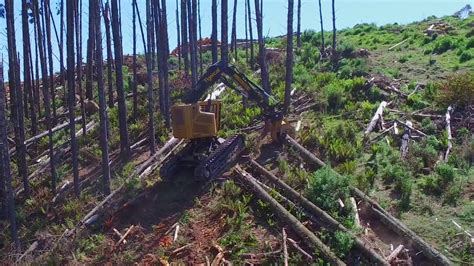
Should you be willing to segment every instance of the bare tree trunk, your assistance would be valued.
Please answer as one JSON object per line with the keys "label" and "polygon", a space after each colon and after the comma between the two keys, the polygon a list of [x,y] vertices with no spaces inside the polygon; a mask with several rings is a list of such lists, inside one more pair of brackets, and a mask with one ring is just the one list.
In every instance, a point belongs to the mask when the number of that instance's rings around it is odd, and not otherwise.
{"label": "bare tree trunk", "polygon": [[[105,2],[105,8],[103,12],[106,33],[107,65],[107,74],[108,96],[108,104],[109,108],[114,108],[114,94],[113,90],[112,67],[113,60],[112,49],[111,39],[110,26],[110,9],[109,2]],[[134,94],[133,117],[136,118],[136,107],[135,96]],[[133,42],[135,43],[135,39]]]}
{"label": "bare tree trunk", "polygon": [[[64,8],[64,0],[60,0],[60,34],[59,49],[60,53],[59,60],[60,67],[61,85],[63,89],[64,93],[64,104],[68,103],[67,102],[66,90],[65,83],[65,79],[64,58]],[[54,23],[53,15],[51,12],[51,18]]]}
{"label": "bare tree trunk", "polygon": [[109,159],[108,136],[108,129],[106,99],[104,87],[103,74],[103,56],[101,27],[100,4],[100,0],[92,0],[91,3],[95,3],[95,20],[96,46],[97,76],[98,88],[99,108],[100,130],[100,140],[102,163],[102,178],[103,192],[105,195],[109,195],[111,191],[110,188],[110,170]]}
{"label": "bare tree trunk", "polygon": [[245,0],[244,9],[245,23],[245,48],[246,62],[248,65],[249,61],[249,59],[248,40],[249,42],[248,37],[248,1]]}
{"label": "bare tree trunk", "polygon": [[[15,247],[18,251],[20,249],[20,245],[17,232],[16,217],[15,211],[14,194],[12,186],[12,182],[8,141],[8,125],[6,113],[7,113],[6,105],[5,98],[6,100],[5,90],[3,82],[3,61],[0,70],[0,144],[0,163],[3,167],[0,167],[2,171],[0,174],[4,178],[5,188],[5,203],[10,224],[11,237]],[[7,22],[11,16],[11,23],[13,23],[13,4],[13,0],[5,0],[5,6],[7,17]]]}
{"label": "bare tree trunk", "polygon": [[195,28],[195,23],[196,17],[194,12],[195,0],[188,0],[187,3],[188,18],[189,38],[189,46],[191,62],[191,67],[190,65],[191,71],[191,75],[193,87],[197,82],[198,77],[197,72],[197,61],[196,52],[195,33],[196,35]]}
{"label": "bare tree trunk", "polygon": [[212,45],[212,63],[216,63],[218,60],[218,36],[217,38],[218,33],[217,16],[218,16],[217,7],[217,0],[212,0],[212,27],[211,37]]}
{"label": "bare tree trunk", "polygon": [[[258,58],[261,71],[261,75],[262,83],[264,91],[268,93],[269,95],[271,92],[269,77],[267,67],[265,60],[265,55],[266,53],[264,40],[263,33],[263,25],[262,12],[261,7],[258,0],[255,0],[255,9],[257,25],[258,40],[259,50],[259,58]],[[263,0],[259,0],[261,1],[263,2]]]}
{"label": "bare tree trunk", "polygon": [[237,28],[236,24],[237,8],[237,0],[234,0],[233,16],[232,20],[232,24],[231,41],[231,49],[234,53],[234,58],[237,59]]}
{"label": "bare tree trunk", "polygon": [[28,102],[24,103],[25,105],[25,112],[30,111],[31,129],[32,135],[36,135],[38,130],[37,125],[37,120],[36,113],[34,109],[33,87],[32,84],[32,76],[31,72],[32,66],[30,65],[31,53],[31,47],[29,30],[28,7],[26,0],[22,0],[22,25],[23,47],[23,61],[24,87],[23,85],[25,95],[28,95],[30,108],[28,110]]}
{"label": "bare tree trunk", "polygon": [[228,26],[228,1],[226,0],[221,0],[221,61],[225,64],[229,63],[228,56]]}
{"label": "bare tree trunk", "polygon": [[181,35],[180,28],[180,22],[179,9],[179,5],[178,0],[176,0],[176,20],[177,38],[178,57],[178,69],[181,70],[182,59],[181,42],[181,38],[180,33]]}
{"label": "bare tree trunk", "polygon": [[77,67],[77,84],[78,86],[77,91],[79,94],[80,106],[82,121],[82,127],[84,137],[87,131],[86,124],[86,117],[85,110],[84,95],[82,87],[82,29],[82,0],[74,0],[77,7],[75,10],[75,15],[77,23],[75,23],[76,38],[77,64],[76,69]]}
{"label": "bare tree trunk", "polygon": [[111,0],[112,10],[112,28],[114,43],[115,62],[116,70],[116,77],[117,95],[119,114],[119,119],[121,151],[121,156],[124,161],[128,160],[131,154],[130,149],[130,144],[128,132],[127,119],[127,112],[125,100],[125,96],[123,80],[123,65],[122,45],[120,33],[119,16],[118,5],[117,0]]}
{"label": "bare tree trunk", "polygon": [[[149,121],[148,130],[149,130],[148,134],[150,154],[153,155],[156,151],[155,136],[154,113],[154,108],[155,102],[153,93],[152,70],[152,55],[151,51],[152,41],[152,35],[153,29],[152,25],[153,23],[153,19],[151,11],[151,1],[147,0],[146,3],[147,30],[147,48],[144,50],[147,50],[146,55],[147,75],[147,79],[148,109]],[[161,54],[159,51],[158,54],[159,58],[161,58]],[[159,28],[157,24],[157,29]],[[160,69],[161,72],[161,66]],[[160,88],[163,89],[163,87]]]}
{"label": "bare tree trunk", "polygon": [[319,6],[320,23],[321,31],[321,49],[320,53],[323,54],[325,53],[325,44],[324,35],[323,18],[322,9],[321,0],[318,0]]}
{"label": "bare tree trunk", "polygon": [[95,10],[93,10],[93,5],[89,5],[89,19],[88,24],[89,22],[88,29],[87,54],[86,78],[86,88],[85,97],[90,100],[93,100],[93,92],[92,88],[94,65],[93,66],[94,59],[95,39],[94,41],[95,35],[95,31],[94,33],[95,28],[94,23]]}
{"label": "bare tree trunk", "polygon": [[202,34],[201,21],[200,0],[198,0],[197,3],[197,10],[198,24],[199,30],[198,28],[199,36],[199,53],[200,71],[200,75],[204,74],[203,73],[203,62],[202,43]]}
{"label": "bare tree trunk", "polygon": [[50,0],[45,0],[44,3],[44,14],[46,26],[46,42],[48,43],[47,48],[47,54],[49,68],[50,80],[51,103],[52,107],[52,113],[53,125],[57,123],[57,110],[55,95],[54,69],[53,63],[52,42],[51,33],[51,29],[50,8]]}
{"label": "bare tree trunk", "polygon": [[181,0],[181,30],[182,50],[182,54],[184,61],[184,65],[185,75],[188,76],[189,74],[189,64],[188,43],[188,28],[187,21],[188,17],[187,12],[187,0]]}
{"label": "bare tree trunk", "polygon": [[286,66],[285,87],[284,110],[285,114],[288,112],[291,100],[291,96],[290,93],[292,89],[293,73],[293,20],[294,0],[288,0],[288,6],[287,29],[287,38],[286,61]]}
{"label": "bare tree trunk", "polygon": [[22,178],[26,196],[29,197],[28,168],[26,158],[26,147],[24,143],[25,137],[24,124],[23,101],[20,77],[20,67],[17,53],[16,44],[13,1],[6,1],[5,5],[7,25],[8,59],[9,63],[9,82],[10,94],[11,116],[12,123],[14,127],[15,137],[15,144],[17,152],[17,164],[19,176]]}
{"label": "bare tree trunk", "polygon": [[334,50],[337,48],[336,35],[336,25],[335,8],[335,0],[332,0],[332,14],[333,30],[333,41],[332,45]]}
{"label": "bare tree trunk", "polygon": [[133,118],[136,119],[138,111],[138,105],[137,74],[137,43],[136,22],[136,18],[137,14],[135,6],[136,6],[136,0],[132,0],[132,25],[133,47],[133,51],[132,60],[133,64],[132,68],[133,72],[133,81],[132,85],[133,99]]}
{"label": "bare tree trunk", "polygon": [[[161,0],[161,10],[162,14],[161,19],[162,19],[160,24],[161,26],[161,30],[162,34],[161,35],[162,39],[161,40],[161,44],[162,48],[161,53],[163,57],[163,61],[162,70],[164,78],[163,90],[164,90],[164,110],[165,124],[166,128],[170,128],[170,96],[169,89],[170,91],[169,82],[168,60],[169,58],[169,47],[167,23],[167,15],[166,0]],[[194,12],[197,4],[193,2],[194,6]]]}
{"label": "bare tree trunk", "polygon": [[6,162],[10,162],[3,158],[5,148],[7,151],[9,147],[4,147],[6,142],[4,142],[3,131],[5,129],[7,129],[6,112],[6,102],[4,82],[3,73],[3,57],[0,66],[0,127],[0,220],[6,220],[8,217],[7,193],[6,189],[5,170]]}
{"label": "bare tree trunk", "polygon": [[249,34],[250,40],[250,63],[251,69],[253,69],[255,64],[254,48],[253,41],[253,31],[251,11],[251,7],[250,0],[245,0],[247,1],[248,13]]}
{"label": "bare tree trunk", "polygon": [[32,80],[36,80],[35,85],[34,91],[36,102],[36,106],[38,114],[38,118],[42,117],[41,107],[40,90],[40,80],[39,75],[40,77],[39,71],[40,73],[39,66],[39,55],[38,40],[37,33],[35,25],[36,25],[36,22],[34,22],[33,26],[35,46],[35,71],[36,77]]}
{"label": "bare tree trunk", "polygon": [[38,3],[39,2],[33,1],[33,13],[35,17],[37,37],[38,43],[37,42],[38,47],[41,66],[43,89],[44,106],[46,118],[46,123],[48,130],[48,141],[49,155],[52,159],[50,160],[51,180],[51,188],[54,195],[56,191],[56,173],[54,156],[53,135],[51,129],[52,128],[51,121],[50,99],[49,90],[51,85],[49,83],[47,66],[46,62],[46,58],[43,40],[43,36],[40,21],[40,15]]}
{"label": "bare tree trunk", "polygon": [[297,5],[297,47],[300,48],[301,48],[302,44],[301,37],[301,0],[298,0]]}
{"label": "bare tree trunk", "polygon": [[68,102],[69,130],[70,136],[71,154],[73,170],[73,179],[75,196],[78,198],[80,197],[80,193],[78,157],[78,146],[76,138],[75,127],[75,110],[76,104],[75,95],[75,60],[74,55],[75,49],[74,45],[75,25],[74,27],[75,19],[75,9],[76,7],[74,1],[68,1],[68,6],[66,11],[67,15],[67,31],[66,35],[67,57],[67,75],[68,97]]}

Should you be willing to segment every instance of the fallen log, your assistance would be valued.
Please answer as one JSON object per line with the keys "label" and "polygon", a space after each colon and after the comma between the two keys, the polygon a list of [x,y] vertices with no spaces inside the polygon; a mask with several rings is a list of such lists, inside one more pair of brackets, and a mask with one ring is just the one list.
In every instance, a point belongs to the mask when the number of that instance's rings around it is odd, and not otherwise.
{"label": "fallen log", "polygon": [[23,258],[24,258],[29,254],[35,250],[36,250],[39,244],[38,241],[35,241],[18,259],[16,262],[16,264],[17,264],[23,260]]}
{"label": "fallen log", "polygon": [[454,109],[450,106],[449,106],[446,113],[445,118],[446,124],[446,128],[448,140],[448,146],[446,152],[444,156],[444,161],[447,162],[449,157],[449,155],[453,145],[452,146],[452,141],[451,122],[451,113],[453,110]]}
{"label": "fallen log", "polygon": [[288,266],[288,256],[287,239],[287,235],[285,230],[283,227],[282,232],[283,251],[284,261],[284,265],[287,266]]}
{"label": "fallen log", "polygon": [[287,135],[286,134],[285,141],[285,142],[298,151],[302,156],[303,157],[310,161],[311,161],[317,164],[318,166],[323,167],[326,165],[326,164],[309,151],[306,149],[295,140],[289,136]]}
{"label": "fallen log", "polygon": [[121,243],[125,241],[126,237],[130,234],[134,227],[134,225],[131,225],[125,233],[116,244],[115,246],[118,247]]}
{"label": "fallen log", "polygon": [[[47,130],[43,132],[26,140],[25,141],[24,143],[27,147],[39,139],[48,135],[49,134],[49,130]],[[65,123],[59,125],[51,129],[51,132],[54,133],[65,128],[69,126],[70,123],[69,122],[65,122]],[[75,119],[75,123],[78,123],[82,121],[82,117],[79,117]]]}
{"label": "fallen log", "polygon": [[[356,187],[350,186],[350,189],[353,196],[362,199],[371,205],[372,205],[372,209],[379,217],[381,221],[385,223],[396,232],[400,235],[408,238],[412,240],[416,248],[422,250],[425,256],[426,256],[438,265],[451,265],[451,262],[441,253],[433,248],[417,235],[394,217],[388,213],[377,203]],[[325,164],[315,156],[298,144],[299,146],[313,156],[306,156],[305,158],[311,162],[320,166],[324,168]],[[288,143],[297,143],[294,139],[293,142]],[[335,170],[334,173],[339,174]],[[316,157],[316,160],[311,159]],[[286,139],[291,138],[287,136]]]}
{"label": "fallen log", "polygon": [[404,246],[400,244],[394,251],[393,249],[393,251],[389,256],[388,255],[386,259],[388,263],[391,263],[399,254],[402,250],[403,250]]}
{"label": "fallen log", "polygon": [[152,156],[143,163],[136,169],[135,174],[140,174],[144,172],[147,168],[154,164],[155,161],[159,159],[161,155],[167,151],[168,149],[172,149],[173,147],[177,146],[183,142],[183,140],[180,140],[173,137],[159,150]]}
{"label": "fallen log", "polygon": [[315,216],[322,222],[321,226],[328,228],[331,230],[337,230],[345,232],[351,235],[355,240],[355,244],[357,248],[361,250],[364,254],[376,264],[387,265],[382,257],[373,250],[362,240],[346,228],[336,220],[324,211],[318,207],[313,203],[307,199],[300,193],[299,193],[273,174],[267,170],[261,165],[254,160],[250,160],[249,162],[254,170],[263,175],[266,179],[270,181],[277,187],[281,190],[291,199],[295,202],[299,204],[308,211]]}
{"label": "fallen log", "polygon": [[359,215],[357,204],[354,198],[352,197],[350,197],[350,201],[354,210],[355,216],[354,214],[355,225],[357,228],[361,228],[362,227],[361,224],[360,220]]}
{"label": "fallen log", "polygon": [[407,123],[401,122],[400,120],[396,120],[396,122],[404,126],[404,127],[408,127],[411,130],[424,137],[428,137],[426,136],[428,135],[423,132],[415,128],[414,128],[412,124],[410,125]]}
{"label": "fallen log", "polygon": [[417,249],[421,250],[426,257],[430,259],[437,265],[451,265],[452,263],[441,253],[433,248],[421,238],[399,221],[387,212],[376,202],[370,198],[364,193],[355,187],[351,187],[351,192],[354,196],[359,198],[370,204],[373,212],[378,218],[380,221],[388,226],[397,233],[402,236],[409,238]]}
{"label": "fallen log", "polygon": [[291,245],[305,257],[308,261],[312,262],[314,260],[313,257],[304,250],[298,245],[296,241],[290,238],[287,238],[288,242],[290,242]]}
{"label": "fallen log", "polygon": [[388,49],[390,51],[406,42],[407,40],[408,42],[408,38],[394,45]]}
{"label": "fallen log", "polygon": [[374,130],[374,129],[378,123],[382,119],[383,115],[384,108],[387,106],[387,102],[386,101],[382,101],[377,109],[368,126],[364,133],[364,135],[367,135]]}
{"label": "fallen log", "polygon": [[329,262],[334,265],[345,265],[345,263],[340,260],[320,239],[307,228],[294,216],[288,211],[279,203],[268,194],[255,180],[252,176],[243,170],[240,166],[236,166],[235,169],[241,181],[255,192],[256,196],[268,203],[269,205],[281,220],[288,224],[303,240],[308,246],[317,248],[321,252],[321,256]]}

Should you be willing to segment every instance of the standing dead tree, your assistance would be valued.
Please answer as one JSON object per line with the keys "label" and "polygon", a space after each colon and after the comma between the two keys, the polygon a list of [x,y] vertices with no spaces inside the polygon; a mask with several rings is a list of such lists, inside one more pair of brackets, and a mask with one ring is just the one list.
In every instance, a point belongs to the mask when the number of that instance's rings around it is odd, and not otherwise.
{"label": "standing dead tree", "polygon": [[234,0],[233,12],[232,21],[231,41],[231,51],[234,52],[234,59],[237,59],[237,24],[236,26],[237,20],[236,22],[237,14],[237,0]]}
{"label": "standing dead tree", "polygon": [[117,96],[119,115],[119,124],[120,140],[121,156],[123,161],[128,160],[131,155],[127,121],[127,112],[125,100],[125,96],[123,76],[123,62],[122,45],[122,41],[120,31],[119,17],[118,2],[117,0],[111,0],[112,14],[112,31],[114,43],[116,78]]}
{"label": "standing dead tree", "polygon": [[293,18],[294,0],[288,0],[288,5],[287,28],[287,38],[286,61],[286,68],[285,83],[284,112],[287,113],[291,102],[291,95],[293,76]]}
{"label": "standing dead tree", "polygon": [[[255,0],[255,9],[257,25],[258,40],[259,50],[259,56],[258,61],[259,61],[262,83],[264,91],[270,94],[271,90],[268,71],[265,58],[266,52],[263,34],[263,18],[262,14],[263,10],[261,10],[261,2],[260,4],[258,0]],[[259,0],[261,1],[263,2],[263,0]]]}
{"label": "standing dead tree", "polygon": [[[106,2],[103,10],[103,14],[106,34],[106,41],[107,63],[107,75],[108,97],[108,104],[109,108],[114,108],[114,94],[113,89],[112,66],[113,61],[112,48],[111,38],[110,25],[110,9],[109,2]],[[133,110],[134,118],[136,117],[136,107],[135,96],[134,94]]]}
{"label": "standing dead tree", "polygon": [[87,99],[92,100],[93,100],[92,82],[94,68],[93,67],[94,58],[95,36],[94,29],[95,31],[94,22],[95,10],[93,10],[93,5],[89,4],[88,38],[87,43],[87,54],[86,77],[86,90],[85,94]]}
{"label": "standing dead tree", "polygon": [[[161,19],[160,23],[161,27],[160,30],[161,33],[160,52],[162,56],[162,64],[161,68],[163,79],[162,89],[163,91],[163,101],[162,101],[164,105],[163,110],[164,110],[163,114],[165,119],[165,127],[169,128],[171,123],[170,116],[170,97],[169,74],[168,68],[169,52],[168,28],[167,15],[167,11],[166,0],[161,0]],[[193,11],[196,15],[196,1],[194,0],[193,5]],[[196,30],[196,23],[194,20],[194,27]],[[195,66],[195,71],[197,71],[197,66]],[[196,43],[196,34],[194,40]],[[196,53],[194,56],[196,57]]]}
{"label": "standing dead tree", "polygon": [[318,0],[319,6],[320,25],[321,35],[321,49],[320,54],[323,55],[325,54],[325,44],[324,33],[323,18],[322,7],[321,0]]}
{"label": "standing dead tree", "polygon": [[181,29],[182,51],[182,55],[184,63],[184,68],[186,77],[188,77],[189,73],[189,64],[188,43],[188,23],[187,4],[188,0],[181,0]]}
{"label": "standing dead tree", "polygon": [[182,58],[181,44],[180,25],[179,8],[179,4],[178,0],[176,0],[176,11],[175,9],[176,17],[176,22],[177,38],[177,42],[178,60],[178,69],[181,70]]}
{"label": "standing dead tree", "polygon": [[247,5],[248,11],[247,9],[248,19],[249,34],[250,42],[250,65],[251,69],[253,69],[255,62],[254,57],[253,32],[253,26],[252,20],[251,7],[250,0],[245,0],[247,1]]}
{"label": "standing dead tree", "polygon": [[73,168],[73,172],[74,190],[76,197],[80,196],[79,172],[78,157],[78,145],[76,137],[75,128],[75,113],[76,101],[75,94],[76,96],[75,85],[75,53],[74,41],[75,29],[75,7],[74,1],[68,1],[66,13],[67,13],[67,31],[66,35],[67,57],[67,69],[68,103],[69,128],[70,138],[72,164]]}
{"label": "standing dead tree", "polygon": [[[14,196],[12,185],[12,180],[10,164],[10,160],[8,140],[8,128],[6,102],[3,73],[3,60],[0,69],[0,139],[0,170],[2,170],[1,175],[3,178],[4,188],[2,187],[5,193],[5,204],[7,213],[10,223],[11,239],[12,239],[16,249],[19,250],[20,246],[17,230],[15,209]],[[11,22],[13,22],[13,0],[4,1],[7,15],[7,22],[8,20],[8,16],[11,16]]]}
{"label": "standing dead tree", "polygon": [[82,82],[82,65],[83,67],[82,58],[82,26],[81,28],[82,22],[82,0],[78,0],[74,1],[76,6],[75,11],[75,20],[78,23],[75,23],[76,39],[76,51],[77,51],[76,55],[76,59],[77,66],[76,64],[77,84],[77,91],[79,94],[80,106],[82,121],[82,126],[83,134],[85,135],[87,130],[86,123],[85,105],[84,100],[84,96]]}
{"label": "standing dead tree", "polygon": [[332,0],[332,20],[333,26],[332,47],[335,51],[337,47],[336,36],[337,32],[336,28],[336,24],[335,7],[335,0]]}
{"label": "standing dead tree", "polygon": [[45,0],[43,3],[43,15],[45,19],[46,33],[46,41],[48,45],[45,46],[47,54],[49,70],[50,88],[50,92],[52,111],[52,122],[54,126],[57,122],[57,110],[55,92],[54,67],[53,63],[54,61],[52,49],[51,25],[50,6],[50,0]]}
{"label": "standing dead tree", "polygon": [[300,48],[301,48],[302,44],[301,37],[301,0],[296,0],[298,1],[297,4],[297,47]]}
{"label": "standing dead tree", "polygon": [[107,119],[106,100],[104,88],[103,73],[103,57],[102,40],[101,27],[100,4],[100,0],[93,0],[89,3],[95,3],[95,25],[96,43],[97,75],[99,106],[100,132],[100,140],[102,163],[102,178],[103,192],[105,195],[109,195],[111,191],[110,188],[110,172],[109,155],[107,127]]}
{"label": "standing dead tree", "polygon": [[226,0],[221,0],[221,61],[225,63],[226,65],[228,62],[228,1]]}
{"label": "standing dead tree", "polygon": [[218,32],[218,27],[217,18],[218,14],[217,9],[217,0],[212,0],[212,4],[211,8],[212,12],[211,17],[212,15],[212,27],[211,36],[212,56],[212,62],[215,63],[218,61],[218,36],[217,38]]}
{"label": "standing dead tree", "polygon": [[453,111],[453,109],[450,105],[447,109],[446,116],[445,114],[446,130],[447,134],[448,146],[446,152],[444,156],[444,161],[448,162],[450,152],[452,148],[452,140],[451,121],[451,114]]}
{"label": "standing dead tree", "polygon": [[22,179],[25,190],[27,196],[29,196],[28,169],[26,158],[26,146],[24,143],[25,138],[24,123],[23,96],[20,78],[20,68],[16,45],[13,1],[7,1],[5,5],[7,28],[8,56],[9,74],[10,101],[11,113],[11,118],[14,129],[15,139],[15,146],[17,151],[17,161],[18,173]]}
{"label": "standing dead tree", "polygon": [[28,107],[28,101],[24,102],[25,112],[30,112],[31,130],[32,135],[36,135],[38,130],[37,121],[37,115],[34,106],[34,101],[38,99],[33,96],[32,74],[31,71],[33,65],[30,65],[31,55],[31,48],[29,28],[28,5],[26,0],[22,0],[22,26],[23,48],[23,64],[24,84],[23,82],[24,95],[28,95],[29,101],[29,110]]}
{"label": "standing dead tree", "polygon": [[136,22],[137,12],[135,6],[136,8],[136,0],[132,0],[132,27],[133,45],[132,64],[133,64],[132,68],[133,74],[132,86],[133,98],[133,116],[136,120],[138,109],[138,92],[137,85],[138,87],[137,80],[137,35]]}
{"label": "standing dead tree", "polygon": [[[153,23],[153,19],[151,9],[152,4],[150,0],[146,0],[146,15],[147,19],[146,23],[147,33],[147,45],[145,49],[147,72],[147,93],[148,101],[147,106],[149,119],[148,132],[148,136],[150,152],[151,155],[155,154],[155,136],[154,113],[154,106],[155,104],[153,92],[152,69],[152,55],[151,51],[152,41]],[[162,53],[158,52],[159,62],[160,66],[159,68],[161,72],[161,54]],[[157,25],[157,29],[160,27]]]}

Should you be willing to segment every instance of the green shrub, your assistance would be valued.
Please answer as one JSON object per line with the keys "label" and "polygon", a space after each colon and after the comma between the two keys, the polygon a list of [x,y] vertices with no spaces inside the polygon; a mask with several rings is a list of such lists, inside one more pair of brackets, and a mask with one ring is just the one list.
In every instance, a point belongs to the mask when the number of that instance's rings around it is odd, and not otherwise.
{"label": "green shrub", "polygon": [[354,52],[355,48],[353,44],[349,42],[344,42],[340,44],[339,44],[337,48],[337,50],[341,55],[342,57],[347,58],[351,57],[353,52]]}
{"label": "green shrub", "polygon": [[433,49],[433,52],[437,54],[441,54],[446,52],[451,49],[455,49],[456,48],[456,44],[455,43],[451,38],[446,36],[446,37],[439,38],[435,41]]}
{"label": "green shrub", "polygon": [[473,103],[474,101],[474,74],[467,72],[469,73],[456,74],[448,77],[446,81],[440,84],[440,92],[437,101],[440,105],[446,107],[454,104],[458,107],[462,108]]}
{"label": "green shrub", "polygon": [[320,144],[331,161],[337,163],[343,163],[347,161],[354,160],[360,151],[361,147],[361,140],[357,138],[357,126],[352,123],[343,121],[345,122],[338,122],[334,124],[328,126],[324,133],[318,139]]}
{"label": "green shrub", "polygon": [[329,166],[325,166],[317,171],[310,177],[309,182],[309,187],[306,192],[307,197],[318,206],[327,211],[333,212],[337,213],[340,207],[338,203],[338,198],[343,200],[348,198],[350,194],[349,187],[349,180],[345,177],[338,174],[332,170]]}
{"label": "green shrub", "polygon": [[436,126],[432,120],[430,118],[426,117],[427,118],[423,118],[422,123],[421,121],[423,131],[427,134],[429,135],[433,135],[434,134],[436,130]]}
{"label": "green shrub", "polygon": [[338,83],[332,83],[327,86],[324,91],[324,94],[327,100],[328,107],[327,107],[329,111],[335,112],[340,109],[343,108],[347,100],[345,95],[346,95],[344,88]]}
{"label": "green shrub", "polygon": [[399,63],[404,63],[408,61],[408,57],[405,55],[403,56],[401,56],[398,60]]}
{"label": "green shrub", "polygon": [[467,42],[465,47],[466,49],[467,50],[471,48],[474,48],[474,38],[470,38]]}
{"label": "green shrub", "polygon": [[473,57],[472,53],[468,51],[463,51],[460,56],[459,58],[459,62],[462,63],[466,62],[472,59]]}

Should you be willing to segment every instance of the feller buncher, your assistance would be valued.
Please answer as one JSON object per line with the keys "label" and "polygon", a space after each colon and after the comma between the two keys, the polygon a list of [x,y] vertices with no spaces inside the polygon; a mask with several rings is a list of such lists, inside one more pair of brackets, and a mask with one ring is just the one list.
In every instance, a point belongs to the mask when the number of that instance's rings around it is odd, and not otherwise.
{"label": "feller buncher", "polygon": [[224,63],[220,62],[209,67],[193,88],[186,93],[183,100],[184,104],[178,104],[171,107],[172,131],[175,138],[188,140],[185,147],[165,162],[161,169],[161,176],[171,177],[182,167],[194,169],[194,177],[203,180],[211,180],[218,178],[236,164],[240,154],[245,148],[244,137],[241,133],[223,140],[217,136],[221,125],[221,116],[222,102],[218,100],[210,100],[200,101],[214,83],[220,81],[243,96],[246,100],[255,102],[262,110],[262,118],[265,123],[264,130],[261,136],[262,138],[269,134],[273,142],[281,142],[286,134],[293,135],[295,131],[293,127],[284,121],[284,117],[279,104],[269,104],[269,102],[276,102],[272,96],[267,93],[235,68]]}

